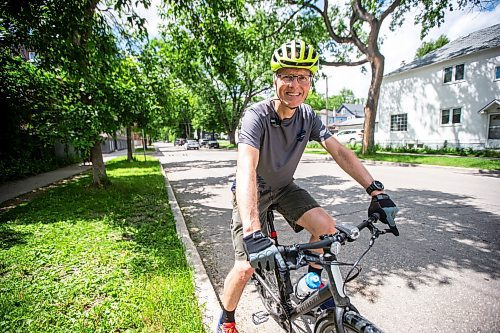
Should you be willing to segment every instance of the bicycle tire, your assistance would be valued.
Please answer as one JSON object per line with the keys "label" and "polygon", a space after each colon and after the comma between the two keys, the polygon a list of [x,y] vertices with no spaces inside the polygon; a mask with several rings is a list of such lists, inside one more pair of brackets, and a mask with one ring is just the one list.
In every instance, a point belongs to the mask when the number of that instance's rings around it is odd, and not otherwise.
{"label": "bicycle tire", "polygon": [[[343,322],[346,333],[383,333],[383,331],[378,328],[372,323],[368,320],[359,314],[353,311],[349,311],[344,315]],[[317,324],[314,331],[316,333],[337,333],[337,331],[333,319],[330,315],[319,322]]]}

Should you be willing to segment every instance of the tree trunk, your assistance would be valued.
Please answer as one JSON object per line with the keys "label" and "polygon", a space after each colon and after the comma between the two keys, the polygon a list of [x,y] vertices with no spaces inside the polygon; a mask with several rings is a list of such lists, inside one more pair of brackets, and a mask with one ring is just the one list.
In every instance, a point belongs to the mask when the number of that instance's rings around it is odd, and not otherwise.
{"label": "tree trunk", "polygon": [[235,132],[234,130],[230,130],[229,132],[228,130],[228,136],[230,144],[235,145],[236,145],[235,136]]}
{"label": "tree trunk", "polygon": [[146,133],[145,135],[143,130],[143,135],[142,139],[143,145],[143,149],[144,153],[146,152],[147,148],[147,140]]}
{"label": "tree trunk", "polygon": [[126,128],[127,144],[127,159],[129,162],[133,160],[132,140],[132,130],[131,126],[127,126]]}
{"label": "tree trunk", "polygon": [[371,65],[372,75],[371,84],[369,89],[368,96],[364,110],[365,114],[362,154],[373,153],[375,149],[374,140],[374,131],[380,93],[380,89],[383,77],[384,69],[384,56],[379,53],[370,61]]}
{"label": "tree trunk", "polygon": [[93,175],[93,187],[105,187],[111,184],[107,176],[106,171],[105,165],[103,159],[100,140],[96,140],[91,150],[91,155]]}

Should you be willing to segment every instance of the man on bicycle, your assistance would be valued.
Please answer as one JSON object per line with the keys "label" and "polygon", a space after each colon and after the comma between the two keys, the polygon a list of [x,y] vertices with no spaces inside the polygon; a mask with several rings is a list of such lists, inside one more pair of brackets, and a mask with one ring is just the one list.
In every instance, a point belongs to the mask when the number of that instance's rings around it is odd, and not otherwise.
{"label": "man on bicycle", "polygon": [[[235,322],[235,311],[243,291],[255,268],[273,269],[277,265],[285,264],[272,240],[261,233],[261,224],[265,221],[268,208],[272,206],[282,215],[295,232],[305,229],[311,234],[310,242],[318,241],[320,235],[335,233],[335,221],[312,197],[307,191],[299,187],[293,180],[294,173],[309,140],[316,140],[329,152],[339,166],[363,187],[372,197],[368,213],[379,212],[382,222],[393,225],[397,207],[384,191],[383,185],[372,177],[353,152],[338,142],[319,119],[310,106],[303,103],[310,89],[313,76],[318,68],[319,56],[313,47],[297,39],[282,45],[272,55],[271,68],[274,73],[274,84],[276,97],[262,101],[248,108],[243,115],[239,136],[236,180],[232,188],[234,195],[231,227],[235,256],[234,266],[226,278],[222,303],[223,311],[218,324],[218,332],[238,333]],[[321,267],[310,266],[308,270],[321,274]]]}

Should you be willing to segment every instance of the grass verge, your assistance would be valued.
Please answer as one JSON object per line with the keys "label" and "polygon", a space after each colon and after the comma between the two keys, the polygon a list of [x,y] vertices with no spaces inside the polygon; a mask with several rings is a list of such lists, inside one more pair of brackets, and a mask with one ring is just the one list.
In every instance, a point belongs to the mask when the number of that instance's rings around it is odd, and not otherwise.
{"label": "grass verge", "polygon": [[[500,170],[500,159],[493,159],[477,157],[444,156],[434,156],[413,154],[395,153],[379,153],[364,155],[359,154],[359,149],[356,153],[360,159],[368,160],[392,162],[414,164],[438,165],[442,166],[459,167],[480,169],[489,170]],[[328,154],[323,148],[306,148],[306,153],[324,155]]]}
{"label": "grass verge", "polygon": [[51,189],[29,201],[8,209],[4,207],[0,215],[0,332],[203,332],[200,313],[194,293],[192,273],[186,262],[183,248],[176,234],[174,220],[169,207],[165,185],[158,162],[149,157],[147,161],[126,162],[123,158],[107,162],[107,171],[113,185],[106,189],[91,188],[91,175],[85,174]]}

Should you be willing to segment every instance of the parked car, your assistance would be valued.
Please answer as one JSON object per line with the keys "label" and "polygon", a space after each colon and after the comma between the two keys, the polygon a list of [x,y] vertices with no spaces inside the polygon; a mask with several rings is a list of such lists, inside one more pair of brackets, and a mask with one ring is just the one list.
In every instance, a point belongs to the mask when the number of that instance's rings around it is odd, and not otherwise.
{"label": "parked car", "polygon": [[360,129],[345,129],[347,130],[342,130],[335,134],[334,135],[339,142],[345,144],[347,143],[352,144],[361,143],[363,139],[363,134],[364,130]]}
{"label": "parked car", "polygon": [[200,147],[208,147],[209,139],[200,139],[199,141]]}
{"label": "parked car", "polygon": [[187,150],[194,149],[198,150],[200,149],[200,145],[199,145],[198,141],[194,140],[187,140],[187,141],[184,145],[185,149]]}
{"label": "parked car", "polygon": [[217,148],[217,149],[219,148],[219,144],[217,140],[215,139],[210,139],[208,142],[208,148]]}
{"label": "parked car", "polygon": [[182,138],[177,138],[176,140],[175,138],[174,145],[175,146],[182,146],[186,143],[186,139]]}

